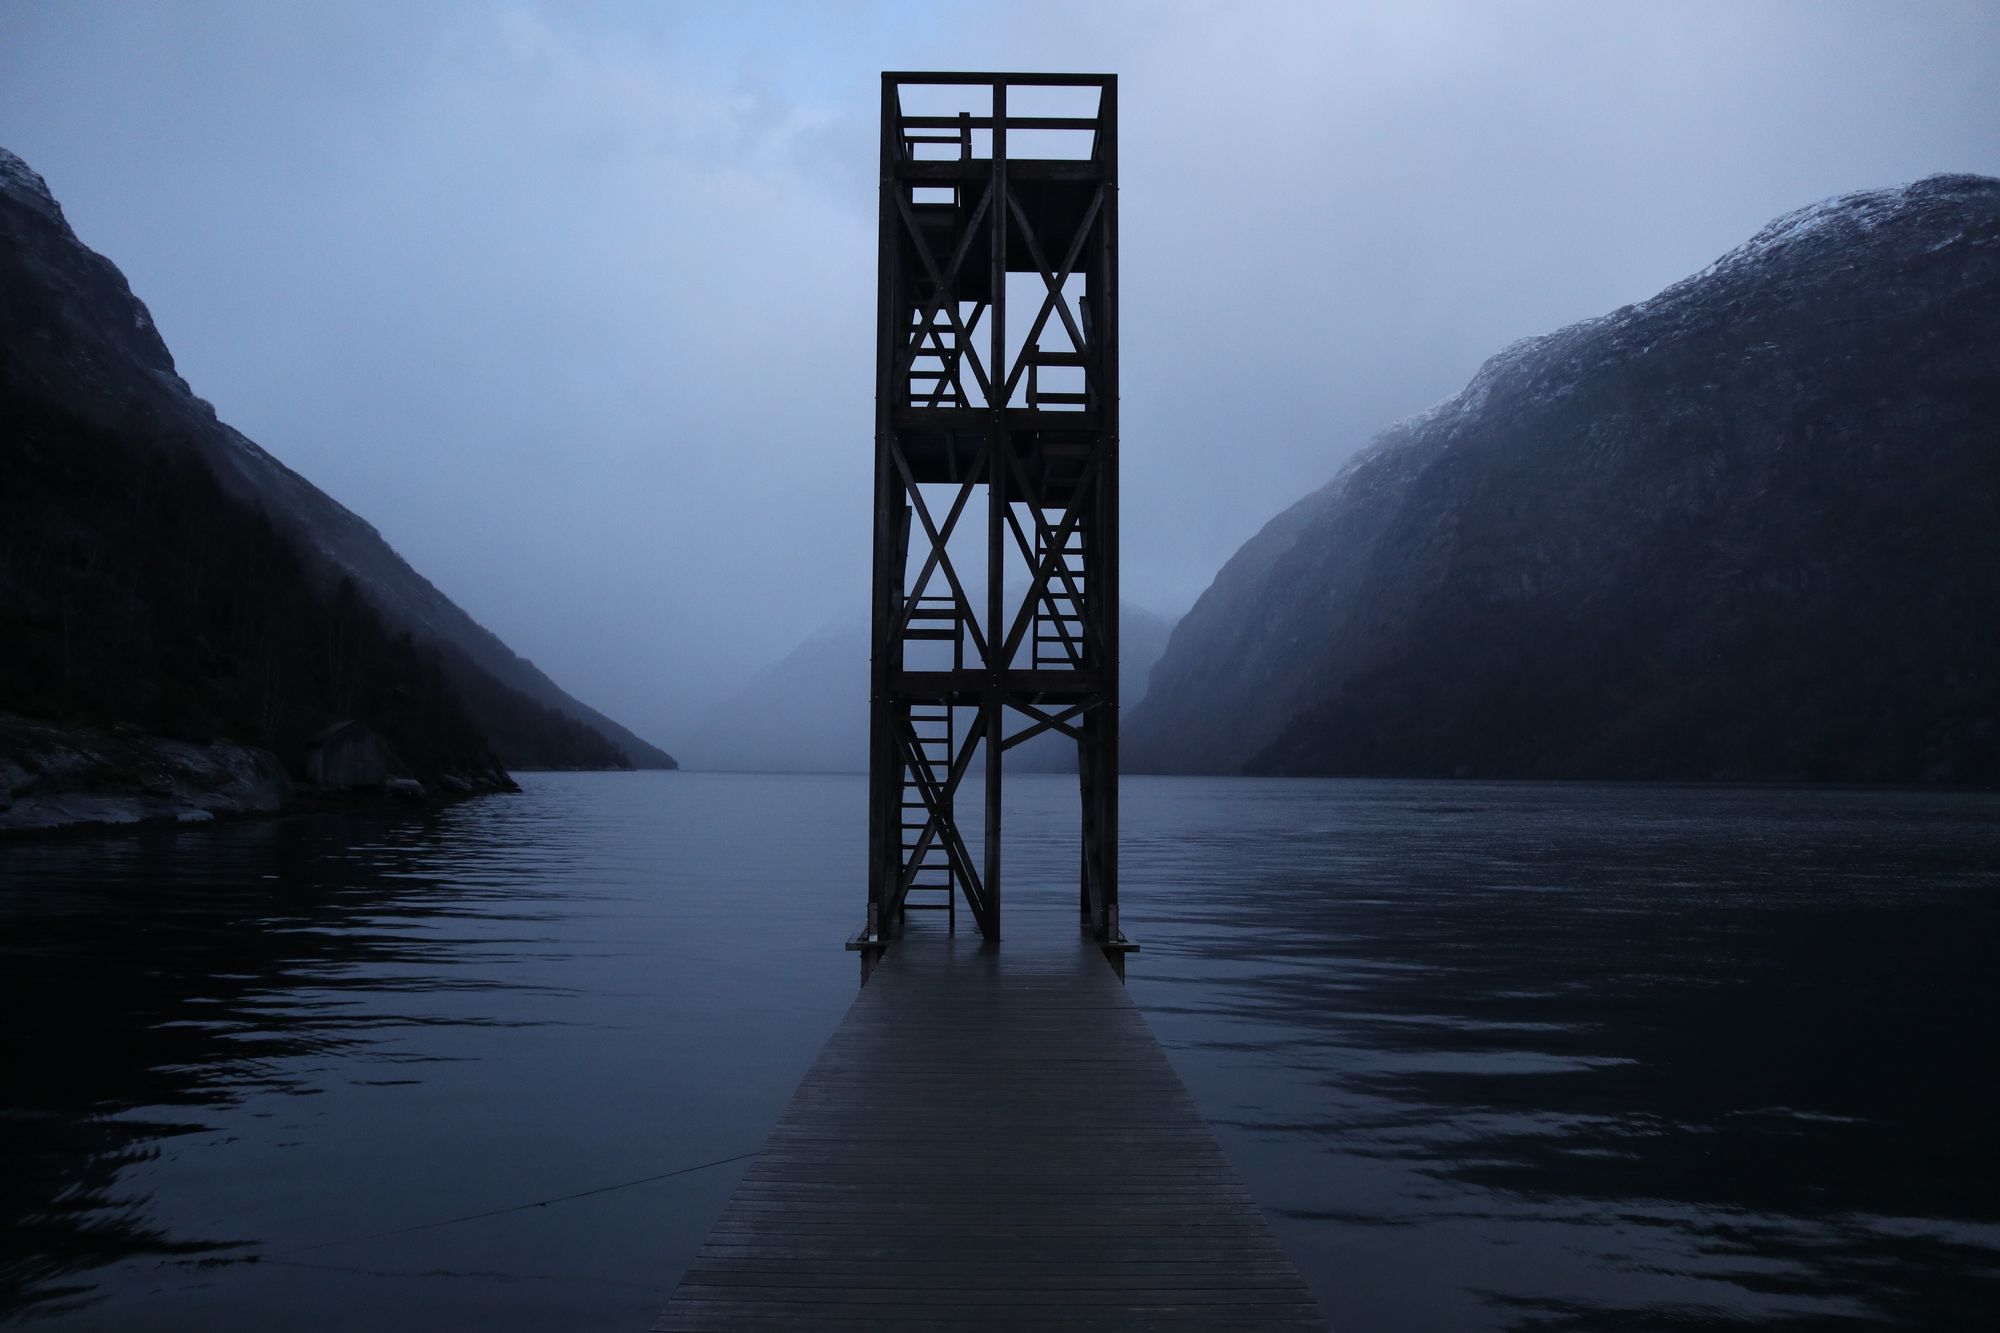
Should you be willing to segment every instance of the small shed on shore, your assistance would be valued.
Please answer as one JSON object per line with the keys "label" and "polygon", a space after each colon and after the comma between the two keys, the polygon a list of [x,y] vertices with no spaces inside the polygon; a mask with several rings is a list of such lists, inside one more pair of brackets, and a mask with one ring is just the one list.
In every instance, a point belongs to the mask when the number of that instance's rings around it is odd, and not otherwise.
{"label": "small shed on shore", "polygon": [[333,788],[378,787],[391,776],[396,764],[395,755],[385,737],[364,722],[346,720],[335,723],[320,733],[307,745],[306,772],[308,782],[318,786]]}

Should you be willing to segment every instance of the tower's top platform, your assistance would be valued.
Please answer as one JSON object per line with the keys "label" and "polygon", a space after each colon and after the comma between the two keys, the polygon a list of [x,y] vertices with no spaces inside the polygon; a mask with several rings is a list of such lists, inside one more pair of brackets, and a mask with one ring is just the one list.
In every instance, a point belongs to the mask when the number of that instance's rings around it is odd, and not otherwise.
{"label": "tower's top platform", "polygon": [[965,173],[972,162],[990,164],[997,155],[1010,164],[1072,163],[1108,167],[1115,128],[1116,76],[1111,74],[1055,74],[891,71],[883,74],[883,119],[885,150],[904,175],[948,179]]}

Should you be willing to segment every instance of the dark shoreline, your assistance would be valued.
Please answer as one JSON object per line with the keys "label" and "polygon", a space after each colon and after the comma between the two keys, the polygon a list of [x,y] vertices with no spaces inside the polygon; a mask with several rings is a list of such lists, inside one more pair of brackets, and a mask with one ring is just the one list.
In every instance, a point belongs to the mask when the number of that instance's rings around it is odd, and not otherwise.
{"label": "dark shoreline", "polygon": [[414,796],[388,791],[363,791],[351,793],[316,793],[274,809],[212,812],[208,818],[190,819],[177,816],[152,816],[126,821],[89,820],[43,828],[0,829],[0,847],[25,844],[94,840],[130,834],[170,832],[196,832],[228,825],[274,821],[318,815],[364,813],[403,810],[412,813],[449,806],[480,797],[519,794],[519,787]]}

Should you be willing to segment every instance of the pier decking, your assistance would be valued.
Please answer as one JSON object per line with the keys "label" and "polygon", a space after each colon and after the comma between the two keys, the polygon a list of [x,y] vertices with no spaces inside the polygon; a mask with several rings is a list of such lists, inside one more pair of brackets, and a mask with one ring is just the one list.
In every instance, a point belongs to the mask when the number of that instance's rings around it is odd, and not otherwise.
{"label": "pier decking", "polygon": [[1114,972],[1095,946],[1048,930],[993,947],[974,936],[926,932],[891,947],[807,1075],[682,1281],[656,1329],[709,1331],[786,1328],[1325,1329],[1317,1308]]}

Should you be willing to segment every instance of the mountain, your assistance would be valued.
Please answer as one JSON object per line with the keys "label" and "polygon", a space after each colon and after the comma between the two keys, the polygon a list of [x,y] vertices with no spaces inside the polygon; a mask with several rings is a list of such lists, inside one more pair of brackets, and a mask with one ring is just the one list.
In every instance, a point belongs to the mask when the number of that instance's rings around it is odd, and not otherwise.
{"label": "mountain", "polygon": [[[682,750],[691,768],[731,771],[866,772],[870,623],[863,607],[828,622],[776,662],[755,674],[739,693],[712,707]],[[1147,678],[1166,643],[1171,623],[1154,613],[1129,604],[1121,610],[1120,628],[1125,706],[1144,696]],[[1022,771],[1075,771],[1074,744],[1060,735],[1043,735],[1008,753],[1008,765]]]}
{"label": "mountain", "polygon": [[1779,218],[1706,269],[1642,303],[1506,348],[1450,401],[1388,429],[1326,485],[1279,516],[1237,553],[1178,627],[1127,730],[1126,765],[1138,771],[1993,783],[2000,773],[2000,180],[1940,175],[1909,186],[1842,196]]}
{"label": "mountain", "polygon": [[[1145,608],[1127,604],[1121,610],[1119,625],[1121,668],[1121,714],[1127,714],[1147,696],[1150,674],[1164,651],[1173,627],[1173,622]],[[1011,771],[1073,773],[1077,771],[1077,743],[1056,733],[1045,733],[1008,752],[1007,763]]]}
{"label": "mountain", "polygon": [[466,615],[397,555],[371,527],[223,422],[182,380],[148,312],[113,264],[80,244],[42,179],[16,156],[0,150],[0,465],[0,639],[0,709],[45,719],[111,723],[204,740],[220,737],[273,750],[295,776],[312,737],[333,722],[359,717],[385,733],[406,769],[459,775],[500,774],[494,760],[518,767],[672,766],[672,759],[574,700]]}

